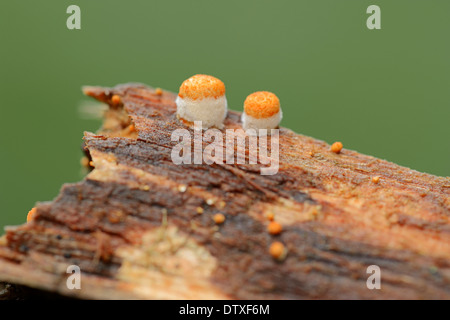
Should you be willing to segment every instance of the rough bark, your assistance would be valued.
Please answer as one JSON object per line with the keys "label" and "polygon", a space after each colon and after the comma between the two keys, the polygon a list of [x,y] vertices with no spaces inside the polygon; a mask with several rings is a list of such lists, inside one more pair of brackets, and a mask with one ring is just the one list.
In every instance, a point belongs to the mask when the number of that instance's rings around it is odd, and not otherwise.
{"label": "rough bark", "polygon": [[[109,88],[91,87],[83,88],[86,94],[110,105],[99,133],[84,133],[85,149],[95,168],[79,183],[64,185],[55,201],[39,203],[33,221],[16,227],[8,227],[0,242],[0,280],[78,298],[119,299],[126,298],[161,299],[450,299],[450,179],[422,173],[382,160],[345,149],[338,154],[331,152],[327,143],[281,128],[280,133],[280,169],[276,175],[260,176],[260,165],[215,164],[211,165],[175,165],[171,160],[173,130],[187,127],[175,117],[175,94],[165,91],[160,95],[152,88],[137,83]],[[82,290],[69,290],[66,286],[68,265],[78,265],[82,271]],[[370,290],[366,287],[367,269],[371,264],[381,267],[381,290]],[[269,255],[269,245],[275,241],[283,242],[289,252],[282,262]],[[284,231],[274,236],[267,232],[267,212],[273,212]],[[230,111],[225,124],[226,129],[240,129],[239,113]],[[227,220],[218,226],[212,218],[215,213],[223,213]],[[112,102],[112,95],[121,96],[121,103]],[[371,179],[375,176],[381,177],[377,184]]]}

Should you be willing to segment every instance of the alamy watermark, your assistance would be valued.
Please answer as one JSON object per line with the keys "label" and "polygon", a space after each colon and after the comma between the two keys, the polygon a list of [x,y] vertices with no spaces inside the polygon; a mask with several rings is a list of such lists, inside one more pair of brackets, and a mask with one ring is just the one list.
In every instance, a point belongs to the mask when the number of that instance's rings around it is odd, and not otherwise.
{"label": "alamy watermark", "polygon": [[366,285],[369,290],[380,289],[381,289],[381,270],[379,266],[375,265],[370,265],[369,267],[368,265],[366,272],[367,274],[371,274],[368,278],[366,282]]}
{"label": "alamy watermark", "polygon": [[[225,135],[222,131],[213,128],[203,131],[201,121],[194,121],[193,135],[191,130],[183,129],[177,129],[172,132],[171,137],[171,141],[178,142],[172,149],[171,156],[173,163],[177,165],[186,164],[205,164],[209,165],[216,164],[240,164],[261,165],[260,172],[261,175],[273,175],[277,173],[279,169],[279,129],[273,129],[269,130],[263,129],[257,131],[253,129],[248,129],[245,131],[241,129],[229,129],[225,130]],[[207,145],[203,147],[205,141]]]}
{"label": "alamy watermark", "polygon": [[78,30],[81,29],[81,10],[79,6],[75,5],[71,5],[67,8],[66,13],[70,14],[66,21],[66,25],[69,30],[74,30],[74,29]]}
{"label": "alamy watermark", "polygon": [[[66,8],[66,13],[71,15],[67,18],[66,23],[67,29],[72,30],[81,30],[81,8],[77,5],[71,5]],[[365,12],[370,15],[366,21],[366,25],[369,30],[377,30],[381,29],[381,10],[379,6],[375,5],[370,5]]]}
{"label": "alamy watermark", "polygon": [[67,267],[66,273],[71,274],[67,279],[66,281],[66,285],[69,290],[72,290],[77,289],[77,290],[81,289],[81,270],[79,266],[75,265],[71,265]]}

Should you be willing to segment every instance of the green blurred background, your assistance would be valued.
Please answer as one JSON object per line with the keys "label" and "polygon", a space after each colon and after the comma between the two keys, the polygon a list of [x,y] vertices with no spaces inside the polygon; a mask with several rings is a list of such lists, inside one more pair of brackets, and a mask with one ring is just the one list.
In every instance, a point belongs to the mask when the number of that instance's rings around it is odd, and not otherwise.
{"label": "green blurred background", "polygon": [[[176,91],[183,80],[196,73],[204,73],[216,76],[226,82],[229,107],[241,111],[244,98],[255,90],[271,90],[280,97],[285,117],[281,124],[300,133],[331,142],[341,140],[347,148],[389,160],[414,169],[443,176],[450,176],[450,37],[450,0],[405,0],[387,1],[344,0],[274,1],[110,1],[102,0],[15,1],[9,0],[0,3],[0,95],[1,99],[0,166],[0,226],[24,223],[27,213],[37,201],[50,200],[56,196],[62,183],[80,181],[80,145],[84,130],[93,131],[99,127],[100,120],[89,120],[80,116],[79,106],[88,100],[79,90],[82,85],[112,86],[119,83],[140,82]],[[382,30],[368,30],[366,26],[366,8],[374,3],[381,7]],[[67,7],[73,3],[81,7],[81,30],[66,29]]]}

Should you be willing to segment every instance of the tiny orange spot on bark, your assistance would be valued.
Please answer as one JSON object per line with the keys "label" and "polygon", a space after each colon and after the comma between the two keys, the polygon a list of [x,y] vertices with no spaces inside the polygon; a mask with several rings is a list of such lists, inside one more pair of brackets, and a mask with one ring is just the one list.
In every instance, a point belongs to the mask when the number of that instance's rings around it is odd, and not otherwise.
{"label": "tiny orange spot on bark", "polygon": [[196,211],[198,214],[202,214],[204,211],[202,207],[198,207],[197,206]]}
{"label": "tiny orange spot on bark", "polygon": [[159,96],[160,96],[164,93],[163,92],[161,88],[156,88],[155,90],[155,94]]}
{"label": "tiny orange spot on bark", "polygon": [[213,219],[216,224],[222,224],[225,220],[225,216],[223,214],[219,213],[218,213],[214,215]]}
{"label": "tiny orange spot on bark", "polygon": [[273,212],[269,212],[266,214],[266,218],[270,221],[273,221],[274,220],[274,216],[275,216]]}
{"label": "tiny orange spot on bark", "polygon": [[372,178],[372,182],[376,184],[378,184],[380,180],[380,177],[379,176],[375,176]]}
{"label": "tiny orange spot on bark", "polygon": [[120,104],[121,102],[121,97],[117,95],[113,95],[111,99],[112,103],[116,105]]}
{"label": "tiny orange spot on bark", "polygon": [[89,159],[86,157],[82,157],[80,161],[80,164],[84,167],[88,167],[89,165]]}
{"label": "tiny orange spot on bark", "polygon": [[113,211],[108,214],[108,219],[110,223],[116,224],[124,220],[124,214],[120,211]]}
{"label": "tiny orange spot on bark", "polygon": [[343,146],[344,145],[340,142],[336,142],[334,143],[333,143],[331,147],[331,151],[337,154],[342,150]]}
{"label": "tiny orange spot on bark", "polygon": [[269,251],[270,255],[275,259],[280,260],[278,261],[284,260],[287,254],[287,250],[283,243],[276,241],[278,242],[273,242],[270,246]]}
{"label": "tiny orange spot on bark", "polygon": [[33,216],[34,216],[37,210],[35,209],[37,208],[32,208],[29,212],[27,216],[27,222],[31,221],[32,219],[33,221]]}
{"label": "tiny orange spot on bark", "polygon": [[280,223],[272,221],[268,226],[267,229],[269,233],[273,235],[277,235],[281,233],[282,229],[282,227]]}

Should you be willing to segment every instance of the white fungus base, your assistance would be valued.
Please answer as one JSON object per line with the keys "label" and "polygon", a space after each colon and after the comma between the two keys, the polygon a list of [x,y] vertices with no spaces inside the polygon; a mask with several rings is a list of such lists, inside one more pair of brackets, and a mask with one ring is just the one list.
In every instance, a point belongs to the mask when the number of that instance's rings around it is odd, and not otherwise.
{"label": "white fungus base", "polygon": [[227,101],[225,95],[218,98],[207,98],[200,100],[182,99],[178,95],[176,99],[177,111],[177,115],[181,118],[190,122],[198,121],[202,121],[202,128],[207,129],[214,126],[220,129],[223,128],[223,122],[227,114]]}
{"label": "white fungus base", "polygon": [[243,124],[243,129],[246,130],[251,129],[256,130],[257,133],[259,129],[266,129],[269,131],[266,133],[270,135],[270,130],[278,127],[282,119],[282,112],[280,108],[280,111],[276,114],[268,118],[264,118],[258,119],[248,115],[244,112],[242,113],[241,120]]}

